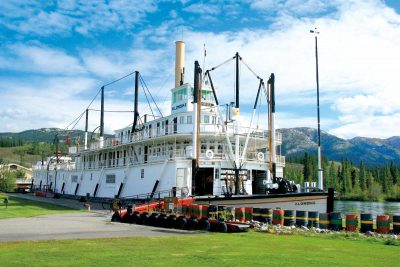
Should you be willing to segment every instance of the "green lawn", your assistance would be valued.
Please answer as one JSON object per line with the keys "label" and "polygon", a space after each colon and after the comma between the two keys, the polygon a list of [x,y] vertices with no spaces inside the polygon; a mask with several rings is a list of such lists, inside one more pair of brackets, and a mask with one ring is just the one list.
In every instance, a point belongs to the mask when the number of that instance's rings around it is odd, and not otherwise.
{"label": "green lawn", "polygon": [[19,198],[12,197],[8,196],[9,201],[7,209],[3,201],[6,195],[0,193],[0,219],[6,218],[25,217],[31,217],[40,215],[69,212],[76,211],[79,210],[69,208],[64,206],[57,205],[51,204],[35,201]]}
{"label": "green lawn", "polygon": [[289,236],[250,232],[243,234],[214,234],[194,236],[162,237],[78,240],[0,243],[0,262],[5,266],[145,266],[285,266],[399,266],[399,260],[400,246],[386,245],[383,241],[361,239],[355,240],[346,240],[339,238],[331,238],[323,236],[311,237],[297,235]]}

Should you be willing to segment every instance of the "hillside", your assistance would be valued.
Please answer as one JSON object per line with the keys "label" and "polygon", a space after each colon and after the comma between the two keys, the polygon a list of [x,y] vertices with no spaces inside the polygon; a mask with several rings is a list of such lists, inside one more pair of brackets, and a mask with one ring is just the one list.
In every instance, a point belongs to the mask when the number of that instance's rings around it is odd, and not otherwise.
{"label": "hillside", "polygon": [[[343,157],[358,164],[361,160],[365,163],[371,165],[380,164],[384,164],[391,160],[395,161],[395,163],[400,164],[400,137],[391,137],[387,139],[370,138],[362,137],[357,137],[347,140],[335,136],[322,131],[321,136],[322,154],[331,160],[340,161]],[[278,131],[282,133],[283,143],[282,148],[282,152],[285,156],[290,157],[298,156],[307,152],[312,154],[316,154],[317,148],[317,130],[310,128],[301,127],[303,128],[289,128],[279,129]]]}
{"label": "hillside", "polygon": [[[57,133],[58,135],[59,143],[65,143],[67,136],[67,132],[64,130],[56,128],[42,128],[40,129],[28,130],[17,133],[6,132],[4,133],[0,133],[0,140],[21,140],[24,144],[29,143],[54,143],[55,137]],[[78,130],[71,130],[73,131],[68,131],[68,135],[71,142],[77,141],[79,135],[81,144],[84,139],[84,131]],[[111,135],[105,133],[105,137],[111,137]],[[89,140],[91,137],[92,133],[89,133]]]}

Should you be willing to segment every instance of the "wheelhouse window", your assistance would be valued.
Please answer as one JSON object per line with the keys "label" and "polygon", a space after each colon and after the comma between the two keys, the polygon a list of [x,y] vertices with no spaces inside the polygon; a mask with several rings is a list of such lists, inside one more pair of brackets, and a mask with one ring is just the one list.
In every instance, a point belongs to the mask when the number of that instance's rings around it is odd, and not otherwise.
{"label": "wheelhouse window", "polygon": [[192,117],[193,116],[189,115],[187,117],[187,124],[192,124]]}
{"label": "wheelhouse window", "polygon": [[77,183],[78,179],[78,176],[77,175],[73,175],[72,177],[71,175],[71,182],[73,183]]}
{"label": "wheelhouse window", "polygon": [[114,174],[107,174],[106,177],[106,184],[115,184],[115,182],[116,178]]}

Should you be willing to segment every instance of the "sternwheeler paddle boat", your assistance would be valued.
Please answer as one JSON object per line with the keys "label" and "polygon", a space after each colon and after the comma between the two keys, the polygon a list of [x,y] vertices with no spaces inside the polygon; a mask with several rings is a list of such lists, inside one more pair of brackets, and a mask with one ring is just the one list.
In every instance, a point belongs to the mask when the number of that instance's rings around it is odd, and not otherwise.
{"label": "sternwheeler paddle boat", "polygon": [[[198,204],[225,205],[235,207],[280,208],[284,209],[329,212],[333,210],[333,191],[325,192],[322,185],[308,184],[304,187],[283,177],[283,170],[285,166],[285,157],[279,153],[283,138],[275,129],[275,77],[272,72],[266,82],[253,71],[238,53],[222,64],[203,72],[198,62],[194,64],[194,84],[185,82],[184,52],[186,44],[182,41],[176,41],[175,87],[171,91],[171,113],[167,116],[142,114],[138,107],[139,85],[143,79],[138,71],[134,71],[135,81],[133,123],[128,127],[116,130],[113,138],[106,139],[104,133],[104,85],[101,89],[101,106],[99,134],[98,140],[88,140],[88,110],[86,110],[86,124],[84,145],[75,144],[69,148],[69,155],[56,155],[33,166],[34,186],[39,191],[49,190],[64,197],[88,197],[92,200],[107,201],[117,198],[126,203],[134,203],[174,196],[180,199],[192,199]],[[234,98],[232,102],[220,103],[212,76],[220,66],[230,62],[235,64],[235,79]],[[246,88],[246,95],[253,94],[255,99],[250,121],[245,121],[240,115],[240,66],[248,68],[258,81],[258,89],[251,90]],[[265,127],[255,126],[255,115],[259,112],[261,99],[265,101],[268,112],[264,115],[268,122]]]}

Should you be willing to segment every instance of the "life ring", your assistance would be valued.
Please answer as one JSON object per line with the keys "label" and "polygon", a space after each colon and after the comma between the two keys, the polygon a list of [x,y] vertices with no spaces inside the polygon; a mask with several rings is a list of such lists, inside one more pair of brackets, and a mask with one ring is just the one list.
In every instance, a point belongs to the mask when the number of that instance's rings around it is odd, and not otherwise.
{"label": "life ring", "polygon": [[211,150],[207,150],[206,153],[206,158],[208,159],[212,159],[214,156],[214,152]]}
{"label": "life ring", "polygon": [[258,160],[263,161],[264,159],[264,153],[262,152],[258,152],[257,156]]}

